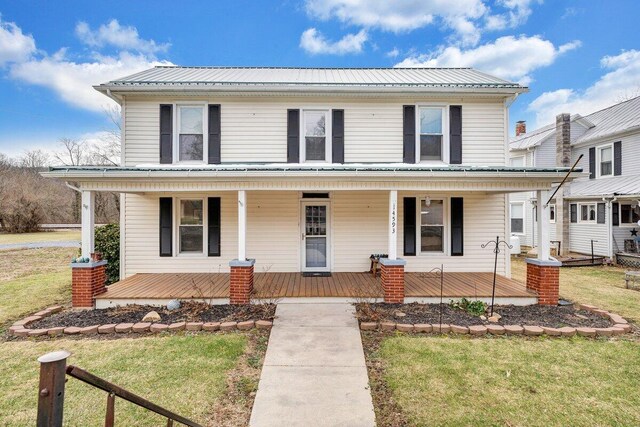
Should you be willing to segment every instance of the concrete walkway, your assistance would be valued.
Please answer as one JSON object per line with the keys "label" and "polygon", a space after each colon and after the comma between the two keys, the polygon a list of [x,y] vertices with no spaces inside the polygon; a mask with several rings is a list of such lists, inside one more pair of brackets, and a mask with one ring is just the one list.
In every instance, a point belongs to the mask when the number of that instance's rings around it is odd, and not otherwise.
{"label": "concrete walkway", "polygon": [[11,244],[0,244],[0,250],[17,249],[29,249],[42,248],[65,247],[80,247],[80,241],[45,241],[43,242],[15,243]]}
{"label": "concrete walkway", "polygon": [[250,423],[251,427],[290,426],[330,426],[369,427],[376,425],[360,333],[352,305],[343,303],[323,304],[278,304],[276,312],[276,317],[271,333]]}

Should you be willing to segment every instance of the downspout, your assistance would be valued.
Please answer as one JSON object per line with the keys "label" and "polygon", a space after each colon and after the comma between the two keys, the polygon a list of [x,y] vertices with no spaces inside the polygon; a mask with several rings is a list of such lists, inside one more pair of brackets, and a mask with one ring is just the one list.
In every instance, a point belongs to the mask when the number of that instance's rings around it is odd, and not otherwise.
{"label": "downspout", "polygon": [[608,256],[612,261],[614,256],[613,251],[613,242],[614,236],[613,232],[612,203],[617,200],[617,196],[614,195],[612,198],[602,197],[602,199],[606,204],[606,223],[608,236],[607,243],[607,250]]}

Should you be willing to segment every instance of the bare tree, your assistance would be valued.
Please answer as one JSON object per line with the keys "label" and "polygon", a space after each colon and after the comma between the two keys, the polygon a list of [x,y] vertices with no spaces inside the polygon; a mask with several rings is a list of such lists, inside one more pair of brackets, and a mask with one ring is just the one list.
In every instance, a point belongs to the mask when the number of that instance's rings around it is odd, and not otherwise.
{"label": "bare tree", "polygon": [[75,166],[85,165],[89,163],[90,156],[86,142],[77,139],[67,138],[61,138],[58,143],[62,146],[61,151],[55,153],[54,156],[57,161],[64,165]]}
{"label": "bare tree", "polygon": [[45,167],[49,165],[50,159],[49,154],[44,151],[40,149],[26,150],[18,159],[18,165],[21,167],[35,169],[40,169]]}
{"label": "bare tree", "polygon": [[93,160],[95,164],[116,166],[120,164],[121,148],[121,134],[122,130],[121,121],[121,111],[119,106],[112,106],[109,108],[105,108],[104,112],[112,125],[104,131],[99,139],[99,142],[94,144],[91,151]]}
{"label": "bare tree", "polygon": [[619,94],[615,99],[615,103],[621,103],[636,98],[640,96],[640,85],[638,85],[634,88],[630,89],[625,89],[624,93]]}

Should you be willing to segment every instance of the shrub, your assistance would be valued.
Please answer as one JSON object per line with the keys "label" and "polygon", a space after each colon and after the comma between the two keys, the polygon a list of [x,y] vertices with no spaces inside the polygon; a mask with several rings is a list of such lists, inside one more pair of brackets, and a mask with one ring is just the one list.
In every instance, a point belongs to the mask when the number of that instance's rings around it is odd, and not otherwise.
{"label": "shrub", "polygon": [[457,301],[451,300],[449,304],[451,308],[459,309],[465,311],[470,314],[475,316],[479,316],[484,314],[487,308],[487,304],[479,300],[471,301],[465,298],[461,298],[463,299]]}
{"label": "shrub", "polygon": [[103,259],[107,260],[108,264],[106,270],[107,280],[107,284],[113,283],[119,280],[120,258],[120,235],[119,224],[114,223],[101,226],[96,228],[95,233],[95,250],[102,254]]}

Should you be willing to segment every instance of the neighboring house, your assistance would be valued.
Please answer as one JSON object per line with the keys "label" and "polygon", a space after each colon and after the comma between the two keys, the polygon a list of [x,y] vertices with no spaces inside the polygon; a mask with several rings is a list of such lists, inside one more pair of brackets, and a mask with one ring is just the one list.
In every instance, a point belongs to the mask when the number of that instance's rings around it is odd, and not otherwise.
{"label": "neighboring house", "polygon": [[[552,203],[550,208],[551,240],[561,241],[562,252],[572,252],[590,254],[592,244],[595,255],[610,257],[626,252],[637,250],[634,242],[640,216],[640,96],[585,116],[564,114],[558,115],[554,123],[527,133],[522,122],[517,123],[516,136],[510,143],[510,165],[523,165],[539,167],[570,166],[583,154],[582,160],[577,164],[589,174],[567,184]],[[511,194],[510,203],[511,233],[520,237],[523,245],[537,246],[536,231],[538,224],[537,205],[529,193]]]}
{"label": "neighboring house", "polygon": [[[83,255],[93,251],[92,198],[95,191],[121,192],[121,278],[143,273],[230,273],[230,302],[246,302],[253,285],[253,272],[326,274],[369,271],[371,254],[389,254],[382,261],[382,283],[387,301],[402,300],[405,294],[404,272],[427,272],[442,265],[447,273],[493,272],[494,260],[492,249],[480,245],[509,233],[507,209],[509,192],[541,190],[541,197],[568,172],[568,168],[508,168],[508,105],[525,87],[467,68],[359,69],[180,67],[158,67],[95,87],[121,105],[123,125],[121,167],[55,167],[45,175],[73,182],[83,194]],[[510,278],[509,251],[502,251],[498,258],[498,274]],[[474,284],[469,282],[466,296],[474,296]]]}

